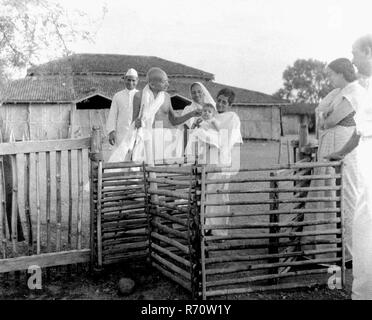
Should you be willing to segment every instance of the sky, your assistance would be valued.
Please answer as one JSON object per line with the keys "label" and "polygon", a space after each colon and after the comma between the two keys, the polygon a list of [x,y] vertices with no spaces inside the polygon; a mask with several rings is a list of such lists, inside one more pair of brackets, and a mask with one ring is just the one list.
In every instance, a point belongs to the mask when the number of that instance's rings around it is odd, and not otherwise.
{"label": "sky", "polygon": [[341,57],[351,58],[351,46],[355,39],[362,35],[372,32],[372,0],[213,0],[64,0],[59,2],[67,8],[82,10],[93,16],[99,16],[104,3],[108,11],[93,43],[79,42],[73,44],[71,48],[75,53],[106,53],[156,56],[191,66],[214,74],[216,82],[271,94],[278,90],[282,85],[282,74],[286,67],[292,64],[298,58],[313,58],[326,62]]}

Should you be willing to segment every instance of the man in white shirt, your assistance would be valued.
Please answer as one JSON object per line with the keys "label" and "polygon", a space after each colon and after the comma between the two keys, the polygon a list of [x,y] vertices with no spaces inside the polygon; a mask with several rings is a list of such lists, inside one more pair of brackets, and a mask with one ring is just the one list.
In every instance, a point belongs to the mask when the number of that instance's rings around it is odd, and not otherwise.
{"label": "man in white shirt", "polygon": [[357,103],[356,113],[355,115],[356,129],[353,135],[342,149],[326,157],[331,160],[340,160],[347,154],[357,147],[357,156],[358,184],[356,210],[354,216],[352,231],[353,255],[353,276],[352,299],[357,300],[372,300],[372,167],[371,163],[372,149],[372,35],[367,35],[358,39],[354,44],[352,50],[354,64],[357,68],[360,75],[360,83],[366,90]]}
{"label": "man in white shirt", "polygon": [[[125,89],[115,94],[113,98],[109,114],[106,125],[107,132],[109,133],[109,143],[113,146],[119,146],[121,142],[125,137],[128,132],[133,121],[133,101],[134,95],[139,91],[135,89],[138,83],[138,74],[136,70],[131,68],[127,72],[124,77],[125,85]],[[128,160],[130,159],[121,159],[121,161]],[[125,155],[126,157],[129,155]]]}

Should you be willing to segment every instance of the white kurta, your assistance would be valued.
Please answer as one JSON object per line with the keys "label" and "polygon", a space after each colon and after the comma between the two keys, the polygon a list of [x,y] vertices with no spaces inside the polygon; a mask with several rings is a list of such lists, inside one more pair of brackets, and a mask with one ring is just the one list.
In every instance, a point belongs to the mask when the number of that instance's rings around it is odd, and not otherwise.
{"label": "white kurta", "polygon": [[109,133],[116,130],[116,146],[119,146],[121,142],[130,129],[130,126],[133,120],[133,99],[135,94],[138,90],[135,89],[133,90],[124,89],[114,95],[106,125],[107,132]]}
{"label": "white kurta", "polygon": [[365,100],[361,102],[356,112],[355,119],[357,132],[361,135],[361,139],[357,148],[357,161],[359,181],[356,209],[354,216],[353,231],[353,276],[352,299],[357,300],[372,300],[372,168],[371,164],[372,146],[372,77],[368,79],[361,79],[360,83],[367,89]]}

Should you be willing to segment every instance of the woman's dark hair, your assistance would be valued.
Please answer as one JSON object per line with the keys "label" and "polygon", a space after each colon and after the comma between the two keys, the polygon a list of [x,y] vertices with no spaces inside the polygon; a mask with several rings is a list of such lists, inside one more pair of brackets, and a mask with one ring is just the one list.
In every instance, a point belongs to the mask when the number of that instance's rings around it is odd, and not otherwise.
{"label": "woman's dark hair", "polygon": [[351,61],[346,58],[339,58],[329,63],[328,66],[331,70],[338,74],[342,74],[344,78],[347,82],[352,82],[356,80],[357,76],[355,70]]}
{"label": "woman's dark hair", "polygon": [[234,91],[228,88],[224,88],[220,90],[217,95],[217,98],[222,95],[229,98],[228,99],[229,105],[232,105],[235,99],[235,95]]}

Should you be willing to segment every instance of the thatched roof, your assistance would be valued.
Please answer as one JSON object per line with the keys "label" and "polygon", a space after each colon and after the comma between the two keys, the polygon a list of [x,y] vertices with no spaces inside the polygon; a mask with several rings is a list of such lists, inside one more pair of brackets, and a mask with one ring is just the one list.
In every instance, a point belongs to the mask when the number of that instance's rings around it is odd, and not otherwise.
{"label": "thatched roof", "polygon": [[86,75],[124,75],[129,68],[135,68],[140,75],[144,76],[151,67],[160,67],[171,77],[180,77],[197,78],[203,80],[214,80],[214,75],[210,73],[178,63],[152,56],[125,55],[111,54],[74,54],[67,57],[55,60],[28,69],[27,76],[38,75],[59,75],[63,74]]}
{"label": "thatched roof", "polygon": [[[29,76],[23,79],[17,80],[10,83],[5,90],[3,100],[4,103],[52,103],[73,102],[92,95],[96,93],[112,98],[114,94],[124,88],[124,81],[118,76],[88,76],[78,75],[72,76],[61,75],[57,76]],[[220,89],[227,87],[233,89],[236,94],[235,106],[254,105],[282,105],[287,103],[270,95],[241,88],[234,87],[210,81],[203,82],[214,98]],[[170,79],[170,86],[168,92],[172,95],[180,95],[190,99],[190,86],[193,81],[185,79]],[[139,90],[145,86],[145,81],[140,81],[138,85]]]}

